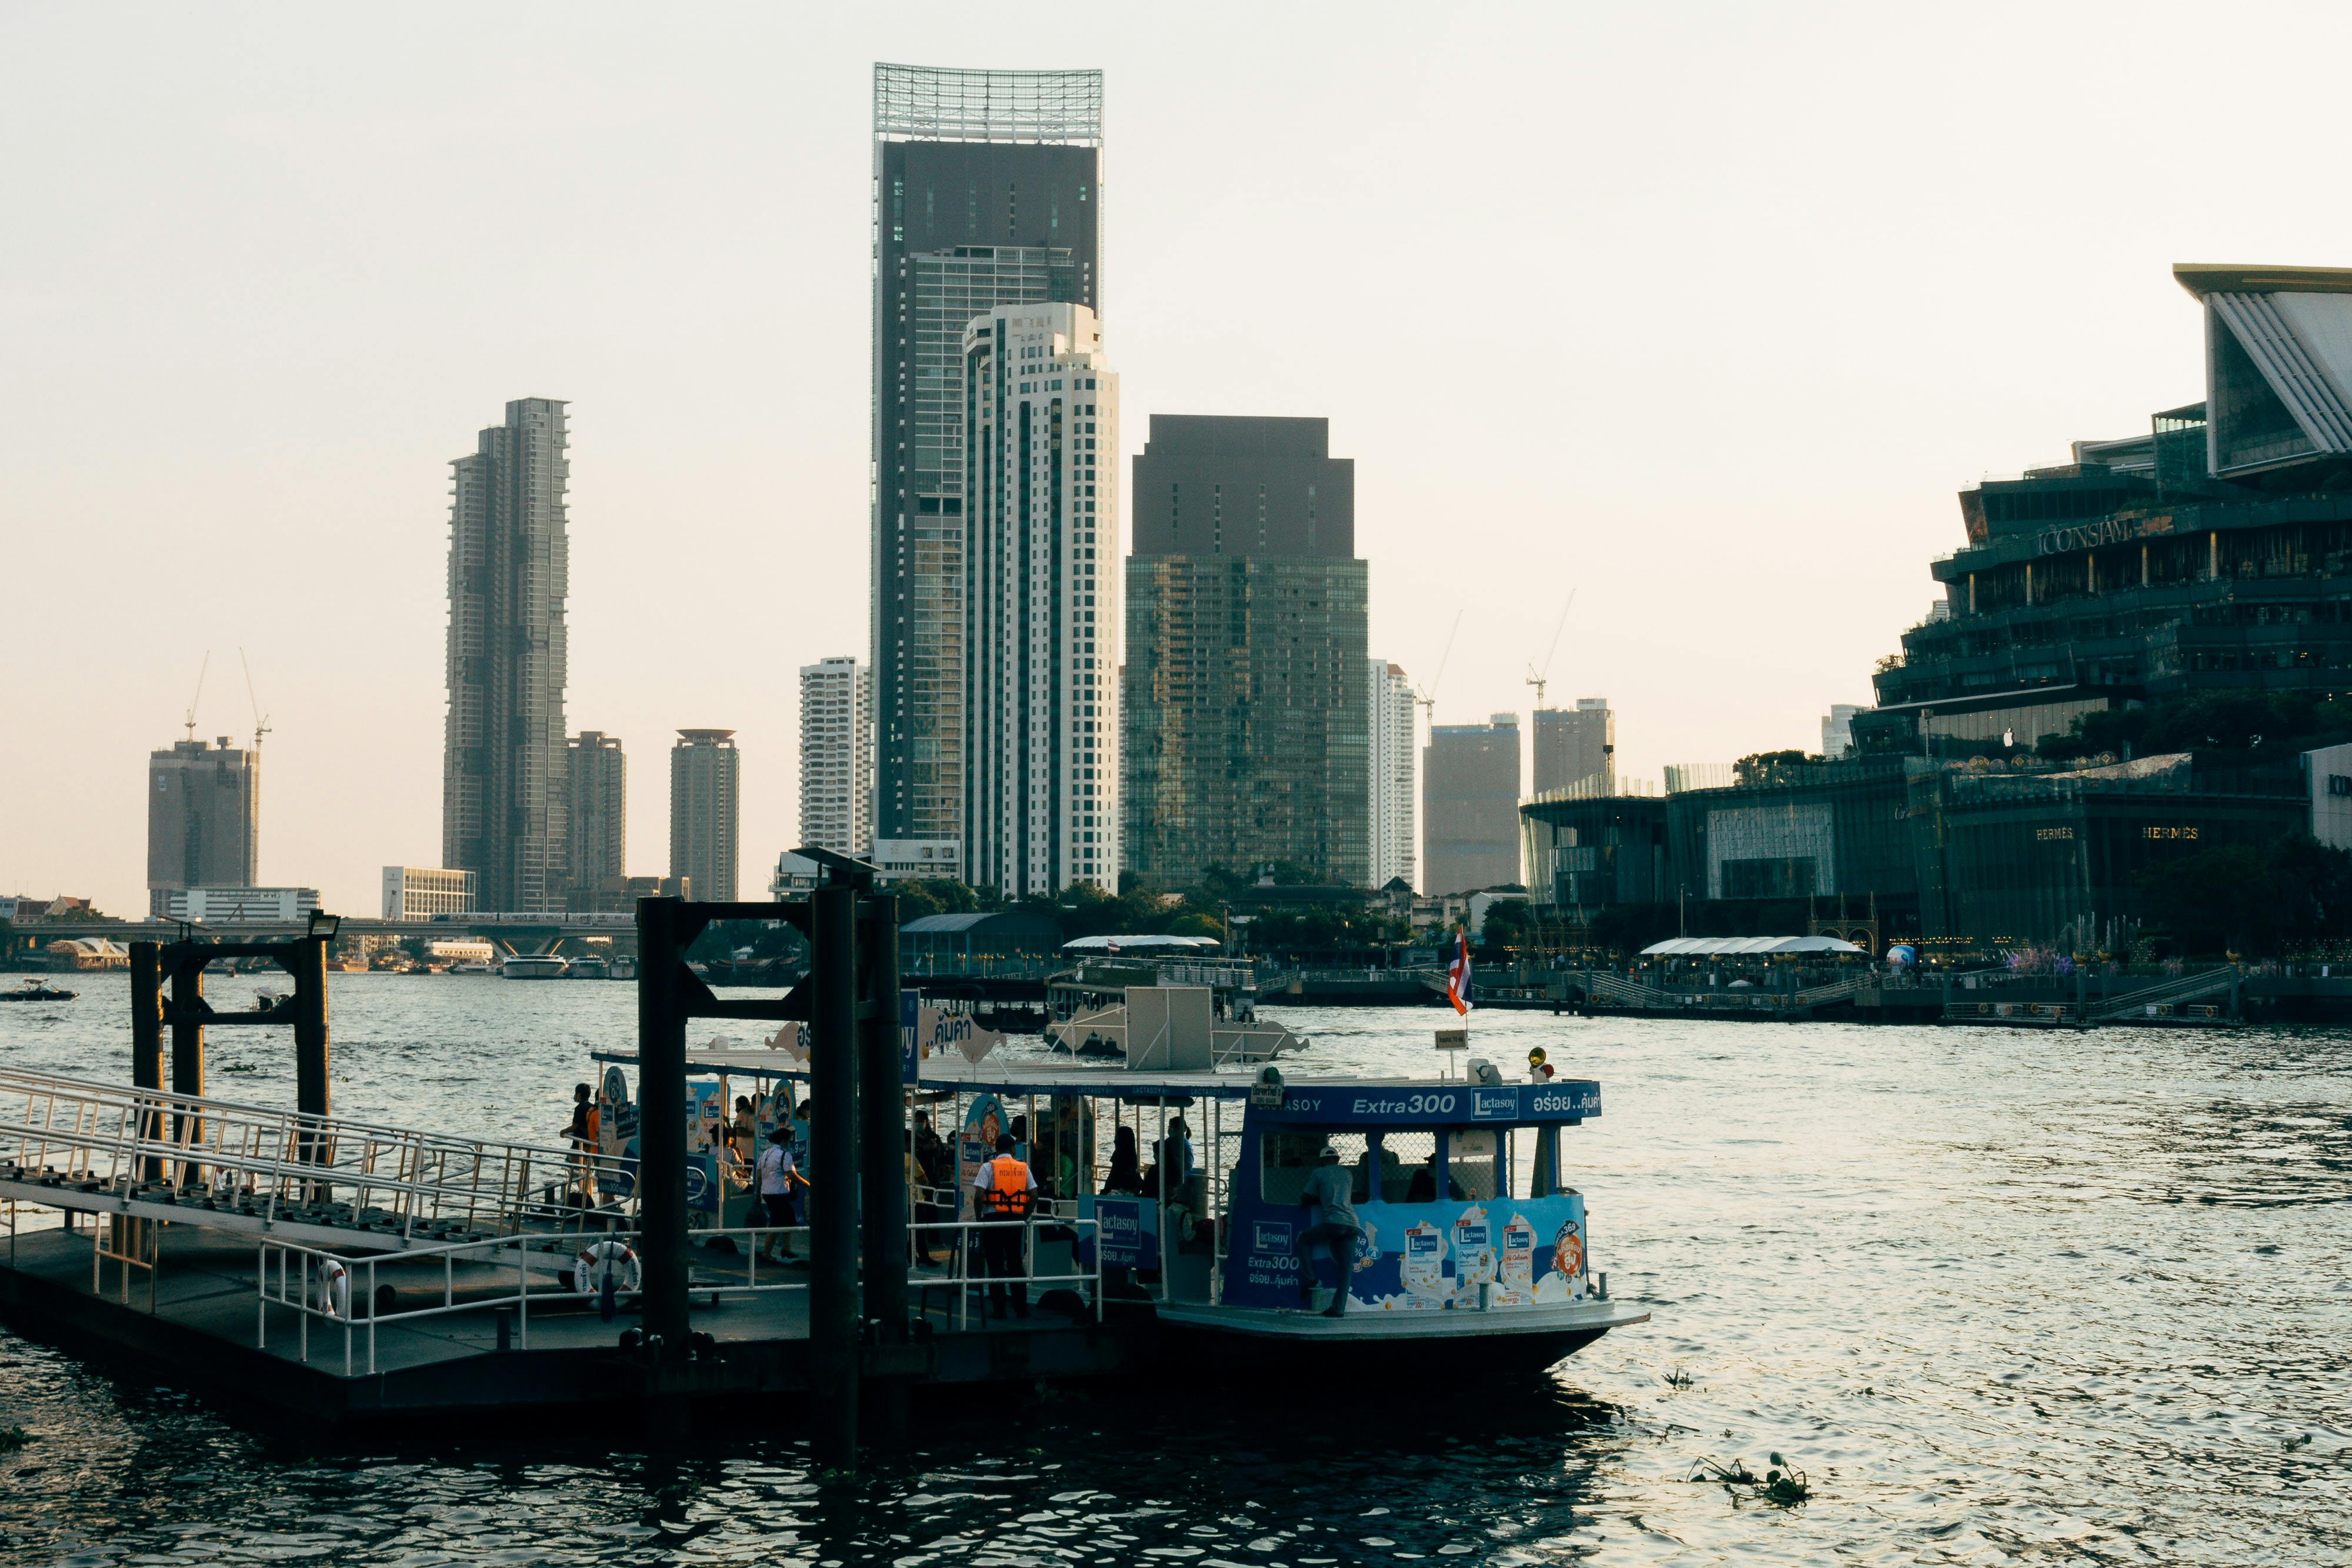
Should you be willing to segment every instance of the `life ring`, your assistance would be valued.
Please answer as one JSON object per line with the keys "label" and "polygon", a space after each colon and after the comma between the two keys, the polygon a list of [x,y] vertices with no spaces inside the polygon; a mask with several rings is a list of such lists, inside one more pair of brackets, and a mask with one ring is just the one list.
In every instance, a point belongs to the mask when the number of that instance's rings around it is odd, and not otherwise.
{"label": "life ring", "polygon": [[320,1262],[319,1275],[320,1293],[331,1314],[340,1320],[350,1321],[350,1294],[349,1273],[345,1265],[332,1258],[323,1258]]}
{"label": "life ring", "polygon": [[642,1274],[637,1255],[625,1244],[613,1239],[592,1243],[578,1253],[572,1272],[575,1291],[585,1298],[600,1295],[608,1273],[616,1294],[635,1294],[640,1290]]}

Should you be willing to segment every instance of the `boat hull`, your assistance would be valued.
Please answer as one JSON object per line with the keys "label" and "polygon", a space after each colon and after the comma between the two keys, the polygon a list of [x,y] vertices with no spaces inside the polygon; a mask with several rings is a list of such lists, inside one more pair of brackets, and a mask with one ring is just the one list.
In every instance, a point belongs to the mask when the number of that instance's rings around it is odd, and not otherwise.
{"label": "boat hull", "polygon": [[1648,1310],[1628,1304],[1602,1301],[1486,1312],[1390,1312],[1357,1310],[1337,1320],[1314,1312],[1161,1303],[1156,1311],[1170,1352],[1187,1364],[1211,1363],[1239,1371],[1313,1366],[1335,1369],[1392,1363],[1400,1353],[1411,1355],[1414,1368],[1454,1368],[1488,1373],[1537,1373],[1581,1350],[1614,1328],[1647,1321]]}

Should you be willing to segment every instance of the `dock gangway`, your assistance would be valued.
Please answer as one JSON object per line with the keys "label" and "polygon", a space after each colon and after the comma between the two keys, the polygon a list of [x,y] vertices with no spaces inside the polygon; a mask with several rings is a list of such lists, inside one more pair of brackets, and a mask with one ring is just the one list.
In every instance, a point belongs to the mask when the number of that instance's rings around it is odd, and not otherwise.
{"label": "dock gangway", "polygon": [[2234,965],[2224,965],[2196,973],[2171,978],[2155,984],[2108,997],[2089,1009],[2089,1018],[2095,1022],[2119,1023],[2158,1016],[2150,1009],[2162,1007],[2168,1011],[2182,1004],[2199,1001],[2231,990],[2240,976]]}
{"label": "dock gangway", "polygon": [[633,1191],[634,1163],[572,1149],[453,1136],[417,1129],[20,1070],[0,1069],[0,1201],[236,1231],[339,1250],[393,1252],[537,1232],[557,1232],[632,1223],[629,1209],[608,1194]]}

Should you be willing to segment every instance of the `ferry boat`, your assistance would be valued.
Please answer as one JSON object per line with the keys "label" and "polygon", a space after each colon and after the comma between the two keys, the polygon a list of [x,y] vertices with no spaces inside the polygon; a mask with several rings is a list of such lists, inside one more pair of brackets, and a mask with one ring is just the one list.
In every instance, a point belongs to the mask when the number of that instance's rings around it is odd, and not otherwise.
{"label": "ferry boat", "polygon": [[577,980],[603,980],[610,977],[610,963],[606,958],[593,954],[570,960],[562,974],[563,978]]}
{"label": "ferry boat", "polygon": [[504,959],[500,971],[505,978],[529,980],[562,978],[568,967],[567,960],[553,954],[516,954]]}
{"label": "ferry boat", "polygon": [[[955,1215],[1000,1133],[1013,1133],[1045,1196],[1035,1216],[1037,1273],[1102,1271],[1107,1301],[1151,1312],[1177,1364],[1351,1368],[1388,1363],[1407,1341],[1415,1364],[1480,1373],[1539,1370],[1650,1314],[1643,1306],[1609,1299],[1606,1274],[1594,1271],[1585,1195],[1567,1182],[1563,1135],[1601,1111],[1601,1086],[1588,1079],[1507,1084],[1491,1064],[1473,1061],[1467,1079],[1318,1078],[1287,1081],[1278,1068],[1157,1070],[1065,1060],[1004,1059],[952,1049],[919,1052],[910,1100],[944,1139],[949,1163],[910,1194],[919,1247],[925,1215]],[[688,1052],[688,1073],[720,1075],[688,1097],[696,1105],[725,1106],[745,1078],[759,1080],[758,1104],[790,1105],[776,1079],[808,1080],[804,1053],[722,1048]],[[1315,1213],[1299,1200],[1326,1147],[1348,1173],[1360,1236],[1343,1281],[1328,1247],[1300,1247]],[[634,1062],[634,1052],[598,1052],[601,1062]]]}

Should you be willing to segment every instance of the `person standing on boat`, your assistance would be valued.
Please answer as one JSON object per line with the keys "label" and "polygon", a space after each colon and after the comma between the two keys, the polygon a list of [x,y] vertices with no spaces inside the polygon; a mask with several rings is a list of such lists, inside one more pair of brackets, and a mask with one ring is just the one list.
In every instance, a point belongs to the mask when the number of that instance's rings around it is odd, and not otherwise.
{"label": "person standing on boat", "polygon": [[[799,1176],[792,1147],[792,1132],[781,1125],[769,1132],[770,1147],[760,1153],[756,1166],[758,1191],[765,1226],[781,1232],[798,1225],[794,1187]],[[793,1256],[789,1234],[764,1237],[761,1247],[762,1256],[781,1260]],[[781,1257],[775,1249],[781,1242]]]}
{"label": "person standing on boat", "polygon": [[593,1159],[598,1152],[600,1114],[588,1084],[575,1084],[573,1110],[565,1132],[572,1149],[571,1186],[582,1206],[594,1206],[598,1194]]}
{"label": "person standing on boat", "polygon": [[1351,1205],[1352,1176],[1341,1164],[1339,1150],[1327,1143],[1319,1152],[1316,1168],[1307,1176],[1299,1199],[1300,1205],[1316,1209],[1315,1222],[1301,1228],[1297,1243],[1301,1302],[1311,1306],[1315,1280],[1312,1258],[1317,1248],[1326,1248],[1335,1266],[1337,1285],[1331,1304],[1324,1315],[1337,1319],[1345,1316],[1360,1225]]}
{"label": "person standing on boat", "polygon": [[996,1281],[988,1288],[998,1317],[1003,1316],[1008,1280],[1013,1316],[1024,1319],[1030,1317],[1024,1258],[1027,1220],[1034,1208],[1036,1183],[1026,1163],[1015,1156],[1015,1138],[1009,1131],[997,1137],[995,1157],[980,1167],[973,1183],[974,1219],[985,1222],[1022,1221],[1022,1226],[990,1222],[978,1230],[981,1274]]}

